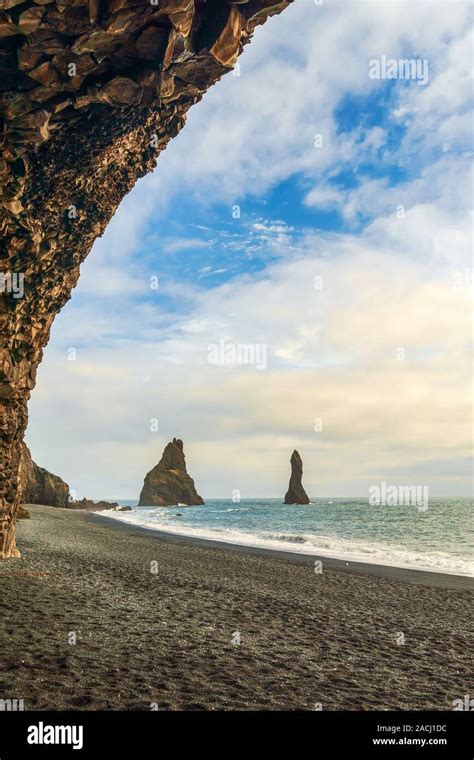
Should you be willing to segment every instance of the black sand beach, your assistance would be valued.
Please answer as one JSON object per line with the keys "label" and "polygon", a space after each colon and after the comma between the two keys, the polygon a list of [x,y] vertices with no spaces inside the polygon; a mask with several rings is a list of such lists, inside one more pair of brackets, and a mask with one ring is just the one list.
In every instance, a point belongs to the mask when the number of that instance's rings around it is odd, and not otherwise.
{"label": "black sand beach", "polygon": [[[2,672],[0,679],[2,698],[24,698],[25,709],[151,710],[151,706],[164,710],[318,709],[329,710],[415,709],[452,710],[452,701],[470,693],[472,664],[469,624],[474,582],[468,579],[324,561],[322,574],[315,573],[312,561],[175,539],[125,527],[100,516],[47,507],[30,506],[32,519],[19,522],[18,529],[22,559],[2,563]],[[158,573],[150,572],[156,560]]]}

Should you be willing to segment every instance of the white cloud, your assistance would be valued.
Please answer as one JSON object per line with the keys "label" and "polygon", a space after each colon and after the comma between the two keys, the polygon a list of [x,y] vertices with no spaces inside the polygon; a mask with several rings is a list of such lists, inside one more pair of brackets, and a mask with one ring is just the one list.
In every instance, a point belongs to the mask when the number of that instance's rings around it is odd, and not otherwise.
{"label": "white cloud", "polygon": [[[86,264],[76,295],[56,322],[33,396],[28,438],[37,461],[62,475],[82,495],[97,497],[138,496],[144,472],[157,461],[164,443],[176,434],[184,438],[191,472],[204,496],[226,495],[236,486],[246,495],[278,495],[286,487],[289,452],[297,445],[304,455],[307,490],[312,494],[356,494],[397,467],[407,474],[421,467],[433,493],[467,493],[467,477],[450,475],[469,454],[470,390],[472,375],[468,352],[471,291],[455,285],[455,275],[470,266],[469,175],[459,150],[467,145],[466,27],[469,5],[454,3],[403,3],[361,3],[333,2],[318,6],[302,0],[258,30],[241,61],[241,77],[226,76],[190,113],[188,124],[160,159],[157,172],[141,181],[127,198]],[[250,257],[253,245],[274,245],[280,258],[257,275],[244,275],[211,290],[173,280],[161,284],[155,303],[139,298],[149,291],[148,273],[134,252],[141,246],[147,221],[171,214],[177,194],[195,191],[195,204],[232,203],[244,194],[260,194],[300,171],[308,181],[307,203],[321,208],[340,207],[349,224],[363,213],[373,219],[362,234],[302,234],[283,220],[260,219],[240,237],[200,225],[227,249]],[[406,163],[411,180],[397,186],[376,178],[355,189],[336,189],[329,183],[337,169],[349,167],[385,145],[385,130],[371,129],[360,143],[360,134],[337,134],[334,109],[345,93],[368,94],[379,86],[367,77],[368,59],[384,54],[397,57],[409,49],[429,58],[432,68],[429,87],[404,87],[393,116],[408,127],[393,159]],[[207,363],[207,345],[226,337],[240,343],[265,343],[268,347],[268,369],[260,371],[251,366],[221,367]],[[193,234],[156,241],[156,255],[177,255],[199,243]],[[172,297],[181,304],[178,312],[168,310],[160,296]],[[66,347],[78,346],[77,362],[66,361]],[[324,134],[323,149],[314,148],[314,133]],[[314,418],[323,418],[323,434],[314,432]],[[159,418],[159,434],[150,432],[150,419]],[[405,360],[396,358],[399,347],[405,350]]]}
{"label": "white cloud", "polygon": [[[471,371],[467,349],[470,337],[470,291],[454,287],[451,264],[445,262],[430,270],[430,261],[410,261],[372,246],[372,229],[365,238],[330,235],[324,240],[310,236],[302,242],[298,260],[276,262],[257,278],[245,276],[209,291],[196,291],[194,305],[186,322],[178,320],[165,331],[154,331],[152,311],[136,320],[135,339],[96,349],[92,340],[72,363],[53,347],[43,366],[34,401],[30,436],[34,451],[40,448],[46,426],[51,435],[48,447],[54,467],[85,493],[101,496],[137,494],[145,470],[154,463],[167,439],[182,435],[192,456],[192,472],[208,496],[224,495],[236,487],[261,495],[277,493],[282,476],[275,463],[282,462],[285,476],[288,451],[296,445],[306,454],[308,488],[313,493],[337,493],[341,483],[359,494],[373,476],[384,477],[395,466],[411,467],[432,461],[458,461],[469,455]],[[239,343],[264,342],[268,347],[268,368],[262,372],[251,366],[221,367],[207,364],[208,345],[223,338]],[[323,418],[324,433],[314,433],[314,419]],[[150,419],[160,419],[159,434],[150,433]],[[435,492],[440,487],[434,470],[428,483]],[[458,477],[453,488],[465,488],[466,481]],[[314,289],[315,277],[321,278],[322,290]],[[313,251],[315,240],[325,254]],[[67,410],[67,415],[53,415],[57,409]],[[69,439],[67,456],[62,441]],[[66,319],[61,329],[69,335]],[[406,358],[396,358],[401,347]]]}

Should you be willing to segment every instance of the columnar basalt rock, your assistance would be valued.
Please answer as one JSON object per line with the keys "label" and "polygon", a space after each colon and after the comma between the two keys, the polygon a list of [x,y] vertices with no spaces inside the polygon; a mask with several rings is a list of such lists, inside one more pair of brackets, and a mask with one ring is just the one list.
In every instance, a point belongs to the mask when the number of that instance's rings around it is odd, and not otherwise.
{"label": "columnar basalt rock", "polygon": [[293,0],[104,0],[0,0],[0,140],[2,155],[0,162],[0,501],[0,558],[19,556],[15,543],[15,514],[19,501],[19,470],[21,445],[27,422],[27,403],[54,317],[69,298],[79,276],[79,268],[96,238],[101,235],[124,195],[131,190],[137,179],[154,168],[159,154],[183,126],[188,108],[201,99],[205,90],[231,69],[256,26],[288,6]]}
{"label": "columnar basalt rock", "polygon": [[294,450],[290,460],[291,468],[291,472],[288,491],[285,496],[284,503],[287,504],[292,504],[305,505],[310,503],[309,499],[303,487],[302,482],[303,466],[301,457],[298,451]]}
{"label": "columnar basalt rock", "polygon": [[178,505],[183,506],[197,506],[205,504],[202,497],[197,493],[194,482],[187,471],[183,445],[183,440],[174,438],[167,445],[159,462],[146,476],[142,490],[140,494],[138,506],[158,506],[162,507]]}

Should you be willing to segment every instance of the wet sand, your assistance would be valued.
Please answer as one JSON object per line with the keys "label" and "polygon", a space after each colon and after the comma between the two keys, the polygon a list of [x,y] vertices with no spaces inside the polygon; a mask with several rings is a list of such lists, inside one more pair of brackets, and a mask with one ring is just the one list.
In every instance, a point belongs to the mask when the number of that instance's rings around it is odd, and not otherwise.
{"label": "wet sand", "polygon": [[24,699],[25,709],[181,710],[310,709],[336,710],[409,709],[452,710],[452,701],[470,693],[472,665],[470,625],[474,583],[472,579],[323,559],[322,573],[314,573],[314,558],[175,537],[122,525],[100,515],[28,505],[32,518],[18,523],[19,544],[23,557],[1,563],[2,611],[0,622],[1,698]]}

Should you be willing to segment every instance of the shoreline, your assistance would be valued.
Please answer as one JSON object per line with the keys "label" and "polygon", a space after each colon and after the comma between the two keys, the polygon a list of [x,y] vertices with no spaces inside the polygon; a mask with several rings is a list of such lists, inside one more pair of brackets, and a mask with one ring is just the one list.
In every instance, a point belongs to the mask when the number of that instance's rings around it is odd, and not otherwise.
{"label": "shoreline", "polygon": [[474,590],[474,577],[452,573],[438,572],[426,569],[403,567],[395,565],[367,562],[331,557],[322,554],[298,552],[297,550],[286,550],[260,546],[243,544],[211,538],[195,536],[137,525],[95,512],[90,514],[90,518],[105,524],[112,523],[125,529],[153,536],[164,541],[168,540],[172,542],[197,544],[209,548],[216,548],[292,561],[314,564],[315,560],[323,562],[328,568],[373,575],[403,581],[408,581],[434,587]]}
{"label": "shoreline", "polygon": [[472,590],[451,587],[453,577],[426,577],[425,573],[323,561],[322,573],[314,573],[312,558],[278,553],[167,535],[113,521],[97,513],[31,505],[31,519],[18,522],[18,545],[23,556],[2,562],[2,610],[0,636],[6,643],[0,680],[2,698],[24,698],[25,710],[229,711],[333,710],[449,710],[469,691],[472,671],[471,626]]}

